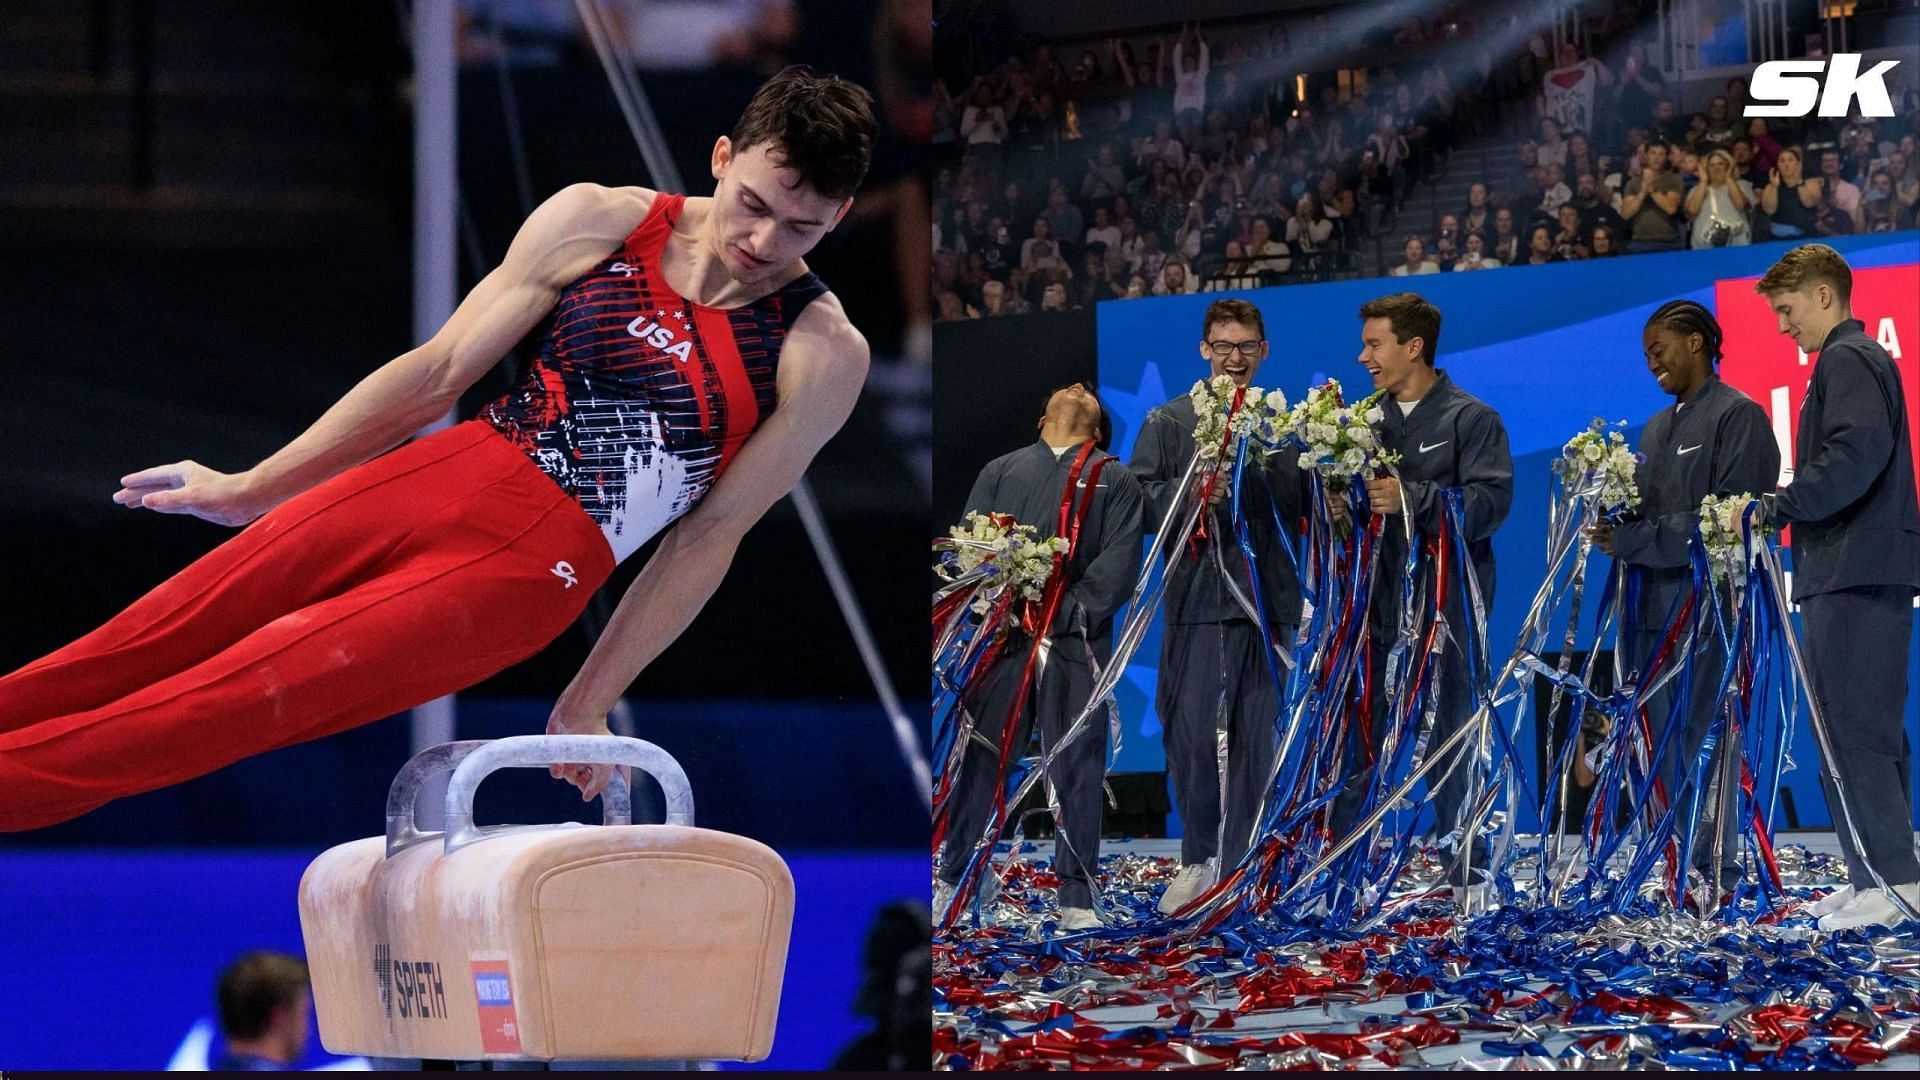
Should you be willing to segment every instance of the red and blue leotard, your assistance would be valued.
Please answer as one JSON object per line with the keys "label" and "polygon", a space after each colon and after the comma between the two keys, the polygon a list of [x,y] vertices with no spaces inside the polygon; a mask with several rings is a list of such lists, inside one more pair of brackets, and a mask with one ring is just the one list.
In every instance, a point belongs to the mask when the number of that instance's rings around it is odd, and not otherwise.
{"label": "red and blue leotard", "polygon": [[721,310],[690,303],[666,283],[660,269],[663,248],[684,206],[685,196],[662,194],[621,247],[564,290],[539,335],[538,354],[516,389],[486,407],[480,416],[531,457],[598,525],[620,561],[696,504],[775,403],[775,379],[780,349],[795,320],[827,287],[810,271],[769,295],[742,307]]}

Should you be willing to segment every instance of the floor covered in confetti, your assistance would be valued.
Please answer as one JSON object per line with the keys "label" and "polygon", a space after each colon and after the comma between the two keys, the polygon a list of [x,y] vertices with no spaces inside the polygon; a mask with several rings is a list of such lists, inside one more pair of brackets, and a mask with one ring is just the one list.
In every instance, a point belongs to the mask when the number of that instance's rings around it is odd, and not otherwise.
{"label": "floor covered in confetti", "polygon": [[[1837,1070],[1920,1066],[1920,928],[1821,933],[1798,900],[1757,918],[1753,900],[1714,921],[1660,911],[1652,901],[1624,916],[1513,908],[1462,919],[1448,890],[1414,888],[1396,897],[1385,920],[1360,932],[1335,932],[1274,917],[1233,931],[1186,939],[1153,908],[1177,868],[1177,840],[1105,844],[1099,866],[1104,930],[1057,935],[1049,844],[1026,844],[998,855],[1005,883],[986,907],[991,925],[943,931],[934,942],[936,1065],[950,1069],[1262,1069],[1266,1068],[1584,1070],[1631,1068]],[[1803,901],[1824,895],[1844,877],[1832,833],[1781,833],[1780,863],[1788,891]]]}

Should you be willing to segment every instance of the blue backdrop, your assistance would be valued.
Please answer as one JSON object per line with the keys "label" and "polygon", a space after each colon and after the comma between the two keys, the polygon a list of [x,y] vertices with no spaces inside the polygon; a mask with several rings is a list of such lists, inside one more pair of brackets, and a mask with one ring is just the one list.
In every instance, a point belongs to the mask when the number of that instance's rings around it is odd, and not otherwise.
{"label": "blue backdrop", "polygon": [[[1498,651],[1511,647],[1528,603],[1544,572],[1544,542],[1550,461],[1565,441],[1595,416],[1629,421],[1628,439],[1636,444],[1645,420],[1672,402],[1648,375],[1639,343],[1645,320],[1662,302],[1689,297],[1715,310],[1716,280],[1760,276],[1791,244],[1777,243],[1479,273],[1430,275],[1411,281],[1374,279],[1262,289],[1239,294],[1261,306],[1272,351],[1255,381],[1295,399],[1330,376],[1364,394],[1372,388],[1358,362],[1360,307],[1366,301],[1407,287],[1417,290],[1444,313],[1437,359],[1459,385],[1501,412],[1511,441],[1516,472],[1512,514],[1494,539],[1500,581],[1489,628]],[[1147,410],[1189,388],[1207,369],[1196,348],[1207,304],[1229,293],[1104,302],[1097,317],[1100,389],[1114,422],[1114,452],[1126,457]],[[1117,694],[1125,723],[1118,771],[1155,771],[1165,768],[1159,723],[1152,706],[1159,643],[1157,621]],[[1833,241],[1856,269],[1920,263],[1920,233],[1908,232]],[[1803,727],[1792,755],[1799,768],[1787,776],[1801,825],[1826,825],[1827,819],[1815,772],[1818,754]],[[1908,737],[1920,743],[1920,694],[1909,694]],[[1910,662],[1909,686],[1920,687],[1920,650]],[[1521,746],[1534,745],[1530,727]]]}

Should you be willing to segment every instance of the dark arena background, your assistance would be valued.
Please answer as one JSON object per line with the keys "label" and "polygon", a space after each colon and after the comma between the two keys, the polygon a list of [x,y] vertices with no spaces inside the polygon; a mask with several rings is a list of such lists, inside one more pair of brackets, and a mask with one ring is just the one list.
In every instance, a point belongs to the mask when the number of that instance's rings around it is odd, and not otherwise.
{"label": "dark arena background", "polygon": [[[0,341],[9,376],[0,422],[14,457],[0,479],[0,671],[10,671],[86,633],[232,533],[196,519],[124,509],[109,500],[124,473],[189,457],[220,470],[242,470],[291,440],[369,371],[423,339],[415,314],[416,276],[440,265],[460,295],[497,263],[527,210],[568,183],[663,186],[646,164],[575,4],[359,0],[337,3],[8,2],[0,51]],[[818,1069],[885,1021],[902,947],[924,915],[926,812],[909,763],[922,725],[905,723],[877,690],[917,686],[921,576],[930,480],[927,298],[913,282],[926,275],[924,156],[928,46],[924,4],[771,1],[676,6],[695,26],[636,2],[605,3],[615,57],[636,78],[688,193],[710,194],[709,152],[765,77],[796,61],[872,88],[883,131],[852,214],[808,258],[873,347],[872,375],[852,417],[807,474],[876,649],[865,663],[792,501],[783,499],[748,536],[713,602],[628,691],[630,733],[659,744],[686,768],[704,826],[756,838],[783,854],[797,882],[794,927],[773,1053],[758,1068]],[[414,719],[404,714],[111,805],[60,826],[0,837],[0,1063],[11,1069],[199,1069],[220,1052],[213,988],[221,968],[250,948],[302,953],[295,895],[302,868],[326,847],[381,832],[388,781],[413,750]],[[587,618],[538,655],[456,696],[439,737],[473,739],[537,732],[647,551],[624,562]],[[485,822],[594,821],[574,790],[536,771],[512,770],[487,785],[478,816]],[[451,29],[457,72],[416,66],[410,28],[435,21]],[[503,391],[526,358],[524,344],[460,403],[462,420]],[[423,195],[416,183],[417,141],[456,156]],[[456,86],[450,121],[424,137],[415,108]],[[447,223],[429,253],[417,245],[427,205]],[[314,1037],[303,1065],[355,1066],[327,1056]],[[96,1008],[103,985],[126,1007]]]}
{"label": "dark arena background", "polygon": [[[1721,377],[1764,408],[1788,468],[1811,368],[1752,286],[1776,259],[1808,239],[1832,245],[1854,268],[1853,310],[1899,368],[1915,451],[1920,454],[1920,159],[1920,7],[1908,2],[1826,4],[1629,0],[1576,3],[1298,2],[1122,5],[958,0],[936,4],[934,517],[941,529],[960,521],[972,483],[986,462],[1032,443],[1049,391],[1082,380],[1097,386],[1124,461],[1148,412],[1209,374],[1196,345],[1208,304],[1232,296],[1260,306],[1272,351],[1254,380],[1296,402],[1331,377],[1365,395],[1358,308],[1372,298],[1413,289],[1444,313],[1439,367],[1502,415],[1515,467],[1512,510],[1493,539],[1500,586],[1487,618],[1495,671],[1512,648],[1542,575],[1553,463],[1570,435],[1602,416],[1637,447],[1647,418],[1673,403],[1648,372],[1641,327],[1664,302],[1695,299],[1725,327]],[[1289,922],[1194,937],[1157,919],[1151,903],[1176,868],[1183,827],[1170,798],[1155,693],[1161,634],[1158,615],[1115,689],[1121,745],[1109,769],[1100,893],[1106,932],[1052,941],[1052,822],[1036,797],[1019,846],[1001,845],[1000,926],[935,935],[936,1061],[942,1067],[1524,1068],[1912,1066],[1915,1044],[1897,1024],[1863,1036],[1870,1048],[1755,1031],[1751,1010],[1777,1000],[1824,1006],[1866,953],[1821,936],[1809,948],[1829,966],[1771,980],[1759,939],[1653,938],[1500,916],[1474,932],[1515,941],[1459,945],[1462,923],[1387,920],[1322,940]],[[1741,114],[1761,62],[1841,54],[1898,63],[1885,79],[1893,112],[1750,121]],[[1746,205],[1717,237],[1705,210],[1660,223],[1620,216],[1622,189],[1640,177],[1650,138],[1667,143],[1687,194],[1715,152],[1727,150]],[[1819,781],[1820,755],[1804,719],[1794,731],[1774,821],[1802,886],[1822,885],[1838,851]],[[1829,191],[1805,229],[1761,206],[1772,162],[1795,147]],[[1515,752],[1537,776],[1547,759],[1546,683],[1534,683]],[[1847,1006],[1909,1016],[1913,984],[1901,975]],[[1684,953],[1718,973],[1689,985],[1661,964]],[[1920,692],[1907,692],[1906,739],[1920,741]],[[1205,44],[1203,91],[1179,84]],[[1907,685],[1920,688],[1920,649],[1908,644]],[[1670,1021],[1714,1036],[1682,1043]],[[1574,648],[1593,649],[1590,612]]]}

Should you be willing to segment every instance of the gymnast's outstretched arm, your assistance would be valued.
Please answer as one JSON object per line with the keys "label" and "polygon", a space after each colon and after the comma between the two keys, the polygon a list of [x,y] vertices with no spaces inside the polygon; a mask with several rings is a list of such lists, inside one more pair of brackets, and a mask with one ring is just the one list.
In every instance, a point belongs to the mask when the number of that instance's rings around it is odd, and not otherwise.
{"label": "gymnast's outstretched arm", "polygon": [[635,188],[613,190],[582,183],[561,190],[534,211],[520,229],[501,265],[476,285],[444,326],[428,341],[381,366],[359,382],[300,436],[251,469],[229,475],[188,460],[147,469],[125,476],[113,501],[166,513],[189,514],[225,525],[242,526],[305,490],[393,448],[437,418],[552,309],[563,287],[620,243],[634,222],[643,217],[650,194],[637,198]]}
{"label": "gymnast's outstretched arm", "polygon": [[[770,506],[794,487],[819,449],[845,423],[864,383],[870,355],[865,340],[848,321],[837,299],[830,292],[811,304],[796,322],[781,350],[777,380],[778,403],[766,422],[751,435],[702,501],[670,530],[622,599],[583,667],[554,705],[547,731],[556,734],[608,734],[606,715],[636,676],[679,636],[718,588],[745,533]],[[563,765],[549,771],[581,788],[585,800],[596,797],[610,774],[611,766]]]}

